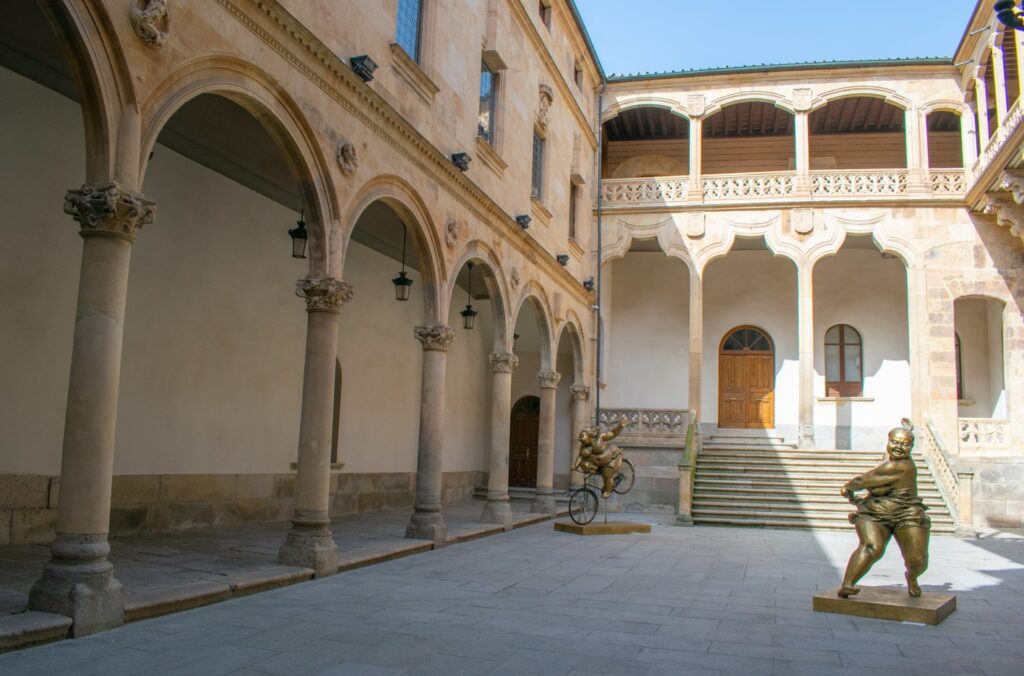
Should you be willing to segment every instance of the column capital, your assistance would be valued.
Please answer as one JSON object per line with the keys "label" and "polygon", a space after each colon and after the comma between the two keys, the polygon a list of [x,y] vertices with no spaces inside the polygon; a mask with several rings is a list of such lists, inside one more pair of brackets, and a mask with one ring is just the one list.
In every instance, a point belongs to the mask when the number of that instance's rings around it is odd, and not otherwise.
{"label": "column capital", "polygon": [[514,353],[492,353],[489,358],[490,364],[494,373],[512,373],[515,367],[518,365],[519,359]]}
{"label": "column capital", "polygon": [[556,389],[561,379],[561,374],[554,371],[546,372],[542,371],[538,373],[538,381],[541,389]]}
{"label": "column capital", "polygon": [[81,226],[81,234],[85,236],[92,234],[106,234],[134,240],[136,230],[155,221],[156,204],[146,199],[141,193],[112,182],[98,185],[84,185],[80,188],[68,190],[65,195],[63,208],[65,213],[72,216]]}
{"label": "column capital", "polygon": [[453,329],[446,325],[422,325],[414,328],[414,337],[421,342],[424,351],[434,351],[445,352],[455,337],[455,333]]}
{"label": "column capital", "polygon": [[308,312],[329,312],[338,313],[341,305],[351,300],[353,293],[353,287],[348,283],[330,278],[304,278],[297,281],[296,286],[296,295],[305,299]]}
{"label": "column capital", "polygon": [[590,397],[590,387],[582,384],[575,384],[570,387],[571,396],[574,401],[587,401]]}

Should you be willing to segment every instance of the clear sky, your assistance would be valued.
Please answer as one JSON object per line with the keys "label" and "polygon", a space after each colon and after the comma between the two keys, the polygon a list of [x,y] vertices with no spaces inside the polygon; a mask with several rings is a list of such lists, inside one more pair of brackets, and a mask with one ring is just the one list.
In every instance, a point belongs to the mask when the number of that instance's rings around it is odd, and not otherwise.
{"label": "clear sky", "polygon": [[881,58],[951,56],[957,46],[976,3],[970,0],[701,0],[575,0],[607,74],[824,60],[852,60]]}

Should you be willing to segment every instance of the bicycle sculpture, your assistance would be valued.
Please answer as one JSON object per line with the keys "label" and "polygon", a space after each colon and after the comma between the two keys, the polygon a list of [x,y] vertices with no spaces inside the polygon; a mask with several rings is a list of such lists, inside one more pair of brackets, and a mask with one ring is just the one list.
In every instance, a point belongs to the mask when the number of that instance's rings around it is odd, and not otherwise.
{"label": "bicycle sculpture", "polygon": [[602,478],[601,495],[606,501],[613,493],[622,495],[632,489],[635,479],[633,464],[624,457],[620,448],[608,442],[617,437],[628,424],[625,420],[621,420],[610,430],[602,434],[597,426],[583,430],[578,437],[580,448],[572,470],[581,472],[584,476],[583,485],[570,491],[569,512],[571,520],[580,525],[589,524],[596,516],[599,510],[598,490],[598,474]]}

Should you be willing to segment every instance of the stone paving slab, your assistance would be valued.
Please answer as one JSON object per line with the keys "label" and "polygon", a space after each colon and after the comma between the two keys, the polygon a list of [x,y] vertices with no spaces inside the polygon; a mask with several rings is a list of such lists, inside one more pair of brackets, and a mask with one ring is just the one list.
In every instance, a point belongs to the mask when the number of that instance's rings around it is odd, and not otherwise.
{"label": "stone paving slab", "polygon": [[[1024,541],[934,539],[931,567],[921,580],[927,591],[957,594],[960,609],[937,627],[812,612],[812,595],[835,586],[857,539],[854,534],[718,528],[680,528],[656,521],[651,534],[581,538],[555,532],[549,524],[541,524],[304,583],[131,624],[109,632],[0,655],[0,674],[96,673],[203,674],[251,673],[264,674],[666,674],[944,674],[1021,675],[1024,653]],[[903,580],[898,550],[893,546],[864,582],[873,585],[897,585]]]}

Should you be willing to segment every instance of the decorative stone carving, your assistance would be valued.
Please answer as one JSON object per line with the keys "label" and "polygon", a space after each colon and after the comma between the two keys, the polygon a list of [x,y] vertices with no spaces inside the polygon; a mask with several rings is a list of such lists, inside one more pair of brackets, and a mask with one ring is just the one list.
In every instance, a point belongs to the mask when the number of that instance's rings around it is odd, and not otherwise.
{"label": "decorative stone carving", "polygon": [[166,0],[138,0],[131,10],[131,21],[133,28],[140,39],[149,46],[155,48],[161,48],[169,37],[170,23],[170,16]]}
{"label": "decorative stone carving", "polygon": [[678,437],[685,437],[690,419],[689,410],[665,409],[602,409],[600,414],[599,425],[602,429],[609,429],[620,420],[626,420],[629,425],[629,434],[660,435]]}
{"label": "decorative stone carving", "polygon": [[703,116],[706,110],[706,100],[704,95],[700,94],[690,94],[687,98],[687,111],[691,117],[696,118]]}
{"label": "decorative stone carving", "polygon": [[421,343],[425,351],[438,351],[443,352],[447,350],[455,336],[454,330],[450,327],[446,325],[423,325],[414,328],[414,335]]}
{"label": "decorative stone carving", "polygon": [[998,225],[1009,228],[1011,234],[1024,240],[1024,207],[1009,199],[990,197],[988,202],[983,211],[986,214],[995,216]]}
{"label": "decorative stone carving", "polygon": [[541,389],[556,389],[561,379],[561,374],[557,372],[552,371],[550,372],[538,372],[538,381]]}
{"label": "decorative stone carving", "polygon": [[706,214],[703,212],[691,212],[684,215],[684,225],[686,235],[691,238],[699,238],[704,236],[706,231]]}
{"label": "decorative stone carving", "polygon": [[510,274],[510,281],[513,289],[516,290],[520,287],[521,281],[520,274],[517,268],[513,268]]}
{"label": "decorative stone carving", "polygon": [[1011,192],[1014,200],[1018,204],[1024,204],[1024,172],[1009,170],[1004,171],[1001,178],[1000,187],[1002,190]]}
{"label": "decorative stone carving", "polygon": [[793,106],[795,111],[800,112],[809,112],[811,108],[813,100],[813,91],[809,88],[795,88],[793,91]]}
{"label": "decorative stone carving", "polygon": [[461,225],[457,219],[451,217],[446,224],[444,233],[446,246],[450,249],[454,249],[456,246],[460,237]]}
{"label": "decorative stone carving", "polygon": [[537,125],[543,129],[547,129],[550,119],[550,109],[553,102],[553,91],[549,85],[541,84],[539,90],[539,105],[537,113]]}
{"label": "decorative stone carving", "polygon": [[570,387],[571,396],[574,401],[587,401],[590,397],[590,386],[575,384]]}
{"label": "decorative stone carving", "polygon": [[814,214],[812,210],[806,209],[794,209],[791,214],[791,224],[794,231],[801,235],[807,235],[814,231]]}
{"label": "decorative stone carving", "polygon": [[304,278],[299,280],[296,285],[296,295],[305,299],[308,312],[338,312],[341,305],[351,300],[354,290],[351,284],[331,278]]}
{"label": "decorative stone carving", "polygon": [[359,162],[356,147],[351,143],[343,141],[338,144],[336,155],[336,160],[343,174],[347,176],[352,176],[358,168]]}
{"label": "decorative stone carving", "polygon": [[84,185],[79,189],[67,191],[64,201],[64,212],[74,218],[81,226],[83,233],[94,231],[105,231],[133,237],[137,229],[154,221],[156,212],[156,205],[137,192],[129,190],[115,183],[98,186]]}
{"label": "decorative stone carving", "polygon": [[492,372],[497,373],[512,373],[519,360],[517,356],[513,353],[492,353],[489,360],[492,368]]}

